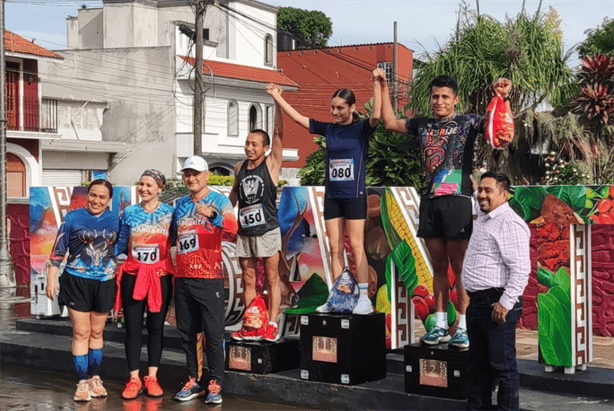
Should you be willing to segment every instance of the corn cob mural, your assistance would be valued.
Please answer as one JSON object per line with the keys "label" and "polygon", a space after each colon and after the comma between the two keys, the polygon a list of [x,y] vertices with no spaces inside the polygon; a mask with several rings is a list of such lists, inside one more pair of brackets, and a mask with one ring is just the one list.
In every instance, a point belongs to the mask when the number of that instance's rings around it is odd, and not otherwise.
{"label": "corn cob mural", "polygon": [[[393,252],[388,258],[392,258],[395,254],[401,257],[401,255],[407,264],[413,259],[413,271],[405,269],[406,264],[401,265],[395,260],[397,268],[411,295],[415,287],[420,284],[425,286],[431,292],[433,292],[432,278],[432,274],[425,260],[423,253],[419,248],[415,238],[412,233],[408,224],[402,214],[401,209],[394,197],[391,189],[387,188],[385,194],[381,199],[382,217],[382,223],[389,245]],[[410,259],[402,254],[410,254],[414,258]],[[412,274],[416,276],[416,280],[411,278]]]}

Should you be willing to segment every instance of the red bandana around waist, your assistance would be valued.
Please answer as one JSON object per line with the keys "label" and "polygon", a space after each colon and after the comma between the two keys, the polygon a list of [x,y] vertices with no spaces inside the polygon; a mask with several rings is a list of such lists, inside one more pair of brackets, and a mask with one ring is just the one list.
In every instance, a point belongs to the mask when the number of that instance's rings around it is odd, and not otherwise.
{"label": "red bandana around waist", "polygon": [[135,300],[143,300],[147,295],[149,312],[155,313],[160,312],[162,304],[162,298],[161,285],[159,271],[164,273],[160,275],[176,274],[170,255],[165,259],[154,264],[145,264],[135,259],[132,255],[128,255],[126,262],[119,267],[116,278],[117,290],[114,309],[117,313],[121,307],[121,276],[125,273],[133,276],[136,271],[136,282],[134,287],[133,296]]}

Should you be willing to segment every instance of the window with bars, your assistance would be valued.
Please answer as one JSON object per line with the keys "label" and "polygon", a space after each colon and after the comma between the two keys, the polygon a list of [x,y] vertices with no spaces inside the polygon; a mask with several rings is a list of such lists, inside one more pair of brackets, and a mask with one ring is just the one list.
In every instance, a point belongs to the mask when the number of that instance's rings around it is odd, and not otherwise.
{"label": "window with bars", "polygon": [[229,102],[228,107],[228,136],[238,136],[238,106],[237,102],[233,100]]}
{"label": "window with bars", "polygon": [[48,132],[57,132],[58,126],[58,117],[57,100],[53,99],[49,99],[43,98],[41,102],[41,131]]}
{"label": "window with bars", "polygon": [[273,45],[273,37],[269,34],[268,33],[265,37],[265,65],[273,66],[273,53],[274,52]]}
{"label": "window with bars", "polygon": [[250,106],[249,111],[249,132],[250,132],[256,129],[262,129],[262,124],[261,111],[260,107],[256,104],[254,104]]}
{"label": "window with bars", "polygon": [[392,69],[393,67],[392,62],[378,62],[377,64],[377,68],[380,68],[384,70],[386,74],[386,79],[389,84],[393,84],[392,73]]}

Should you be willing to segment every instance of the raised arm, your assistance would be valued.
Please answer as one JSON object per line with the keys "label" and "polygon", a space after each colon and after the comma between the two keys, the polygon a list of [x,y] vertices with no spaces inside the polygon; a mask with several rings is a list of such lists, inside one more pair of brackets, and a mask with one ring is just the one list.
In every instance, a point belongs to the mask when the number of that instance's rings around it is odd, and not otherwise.
{"label": "raised arm", "polygon": [[[280,104],[276,103],[274,132],[273,130],[271,152],[266,160],[273,183],[277,184],[279,179],[279,174],[282,162],[283,142],[283,113]],[[281,96],[283,90],[278,86],[270,83],[267,87],[267,92],[272,96],[275,94]]]}
{"label": "raised arm", "polygon": [[383,78],[385,78],[385,72],[380,68],[374,70],[372,75],[373,89],[373,104],[371,116],[369,120],[370,125],[373,129],[378,123],[381,116],[382,101],[381,80]]}
{"label": "raised arm", "polygon": [[384,126],[387,131],[391,131],[403,134],[407,134],[407,130],[405,120],[401,119],[397,119],[392,106],[390,97],[388,84],[385,75],[380,79],[381,87],[381,93],[382,115],[383,122]]}
{"label": "raised arm", "polygon": [[505,103],[507,111],[513,119],[513,113],[509,99],[509,94],[511,90],[512,83],[509,79],[505,78],[498,78],[493,87],[494,91],[497,96],[504,98]]}
{"label": "raised arm", "polygon": [[[282,110],[288,114],[292,120],[307,129],[309,129],[309,118],[304,116],[299,113],[289,104],[283,98],[280,93],[273,95],[271,94],[275,101],[277,105],[281,106]],[[268,93],[268,86],[267,91]]]}

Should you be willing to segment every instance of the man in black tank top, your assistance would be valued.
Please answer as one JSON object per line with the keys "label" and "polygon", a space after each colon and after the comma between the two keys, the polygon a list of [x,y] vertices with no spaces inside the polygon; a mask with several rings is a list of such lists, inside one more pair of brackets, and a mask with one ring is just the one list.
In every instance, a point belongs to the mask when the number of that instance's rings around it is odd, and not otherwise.
{"label": "man in black tank top", "polygon": [[[264,130],[254,130],[248,135],[244,148],[248,160],[237,163],[235,167],[235,181],[229,197],[233,206],[239,204],[238,216],[239,226],[236,254],[239,258],[243,274],[244,292],[244,301],[246,309],[257,295],[256,290],[256,267],[258,258],[263,258],[264,263],[269,302],[268,316],[269,322],[261,327],[250,327],[245,325],[251,321],[246,321],[240,330],[232,334],[233,339],[277,341],[280,336],[277,321],[281,299],[281,293],[278,269],[281,247],[281,234],[277,217],[276,199],[279,176],[281,169],[282,155],[283,117],[280,107],[276,105],[275,126],[271,145],[269,135]],[[279,86],[271,84],[266,87],[269,94],[281,94],[282,90]],[[265,156],[270,147],[271,155]]]}

